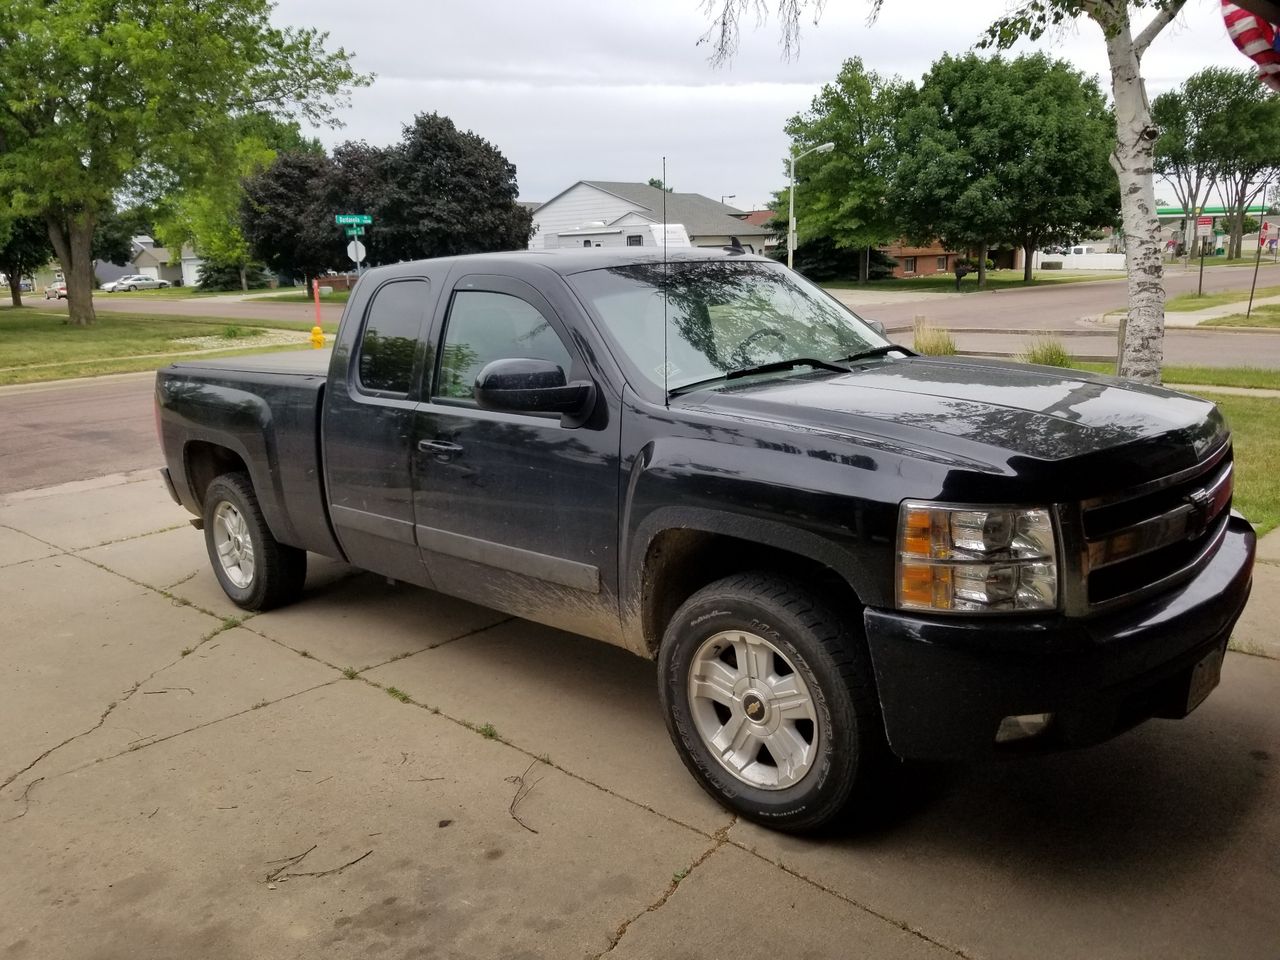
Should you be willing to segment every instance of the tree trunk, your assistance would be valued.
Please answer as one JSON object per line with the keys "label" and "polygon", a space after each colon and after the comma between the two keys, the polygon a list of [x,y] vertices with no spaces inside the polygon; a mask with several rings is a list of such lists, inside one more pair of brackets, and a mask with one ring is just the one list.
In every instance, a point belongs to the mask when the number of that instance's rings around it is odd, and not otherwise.
{"label": "tree trunk", "polygon": [[247,284],[246,271],[244,265],[239,266],[239,275],[242,291],[247,292],[249,288]]}
{"label": "tree trunk", "polygon": [[988,241],[984,241],[979,245],[978,266],[978,281],[977,285],[978,289],[986,289],[987,271],[986,264],[989,245]]}
{"label": "tree trunk", "polygon": [[1024,257],[1024,273],[1023,282],[1029,284],[1033,281],[1033,257],[1036,244],[1034,239],[1029,238],[1023,243]]}
{"label": "tree trunk", "polygon": [[14,271],[6,270],[6,275],[10,291],[12,303],[13,307],[22,307],[21,288],[22,279],[20,270]]}
{"label": "tree trunk", "polygon": [[73,215],[49,214],[46,219],[49,235],[56,255],[62,267],[67,288],[67,298],[70,323],[76,326],[89,326],[96,320],[92,298],[94,288],[92,250],[95,217],[92,213],[81,212]]}
{"label": "tree trunk", "polygon": [[870,245],[863,250],[859,260],[859,282],[866,283],[869,279],[869,269]]}
{"label": "tree trunk", "polygon": [[1128,275],[1128,318],[1120,354],[1119,374],[1123,377],[1159,384],[1163,359],[1164,313],[1165,296],[1153,180],[1153,147],[1157,131],[1151,121],[1149,106],[1140,74],[1140,62],[1130,29],[1127,1],[1109,3],[1105,16],[1111,17],[1106,43],[1110,66],[1116,119],[1116,145],[1110,161],[1119,178]]}

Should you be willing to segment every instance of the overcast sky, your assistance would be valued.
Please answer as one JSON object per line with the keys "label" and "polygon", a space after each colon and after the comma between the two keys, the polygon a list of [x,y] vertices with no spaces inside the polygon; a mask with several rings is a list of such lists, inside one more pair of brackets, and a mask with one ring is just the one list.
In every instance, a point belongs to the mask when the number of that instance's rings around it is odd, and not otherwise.
{"label": "overcast sky", "polygon": [[[789,61],[782,56],[778,23],[746,17],[740,48],[731,65],[714,69],[698,40],[708,26],[701,0],[474,0],[468,4],[433,0],[279,0],[276,21],[329,30],[332,43],[356,52],[358,68],[378,74],[372,86],[356,94],[342,129],[318,133],[327,145],[354,138],[385,145],[398,138],[401,125],[418,112],[438,111],[493,143],[516,165],[521,199],[544,201],[579,179],[643,181],[660,173],[662,155],[667,156],[668,182],[678,190],[737,197],[729,202],[746,209],[764,206],[773,190],[785,185],[785,119],[806,108],[818,87],[833,78],[845,58],[858,55],[874,70],[918,80],[936,57],[970,49],[988,22],[1009,7],[1006,0],[889,0],[878,22],[868,27],[862,0],[830,1],[818,25],[805,17],[799,49]],[[1149,50],[1143,65],[1152,98],[1206,65],[1248,66],[1225,35],[1218,0],[1190,0],[1186,10]],[[1100,31],[1087,21],[1035,45],[1106,79],[1105,51]]]}

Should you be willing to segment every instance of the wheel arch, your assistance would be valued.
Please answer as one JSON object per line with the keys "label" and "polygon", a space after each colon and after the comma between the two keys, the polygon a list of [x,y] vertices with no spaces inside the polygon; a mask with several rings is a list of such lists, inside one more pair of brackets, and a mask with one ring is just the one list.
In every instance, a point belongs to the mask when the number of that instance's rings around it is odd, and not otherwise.
{"label": "wheel arch", "polygon": [[794,527],[750,517],[702,510],[676,508],[646,521],[644,535],[635,539],[625,583],[627,594],[623,609],[623,625],[632,649],[654,659],[667,624],[680,605],[701,588],[732,574],[762,569],[805,584],[838,611],[852,610],[851,619],[860,622],[863,603],[857,584],[857,570],[851,557],[831,541]]}

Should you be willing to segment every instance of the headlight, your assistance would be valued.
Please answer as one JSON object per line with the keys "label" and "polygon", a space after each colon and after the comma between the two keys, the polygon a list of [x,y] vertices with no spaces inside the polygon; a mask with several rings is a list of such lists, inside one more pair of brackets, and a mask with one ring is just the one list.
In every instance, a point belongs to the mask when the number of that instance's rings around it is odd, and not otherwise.
{"label": "headlight", "polygon": [[1052,517],[1048,509],[955,507],[906,500],[900,507],[896,597],[900,609],[973,613],[1053,610],[1057,605],[1057,555]]}

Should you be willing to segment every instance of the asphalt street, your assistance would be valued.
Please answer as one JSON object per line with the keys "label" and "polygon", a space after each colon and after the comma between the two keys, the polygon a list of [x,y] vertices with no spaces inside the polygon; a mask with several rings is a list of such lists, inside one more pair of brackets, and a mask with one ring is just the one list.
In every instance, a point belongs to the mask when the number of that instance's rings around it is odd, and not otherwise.
{"label": "asphalt street", "polygon": [[[912,321],[915,315],[925,314],[930,322],[952,329],[971,327],[998,327],[1008,329],[1070,329],[1080,325],[1083,318],[1099,316],[1125,307],[1127,299],[1127,280],[1117,279],[1015,289],[932,300],[925,305],[917,303],[882,304],[868,310],[868,314],[890,326]],[[1253,273],[1252,267],[1214,267],[1204,271],[1204,289],[1206,293],[1243,289],[1247,292]],[[1166,269],[1165,284],[1168,297],[1197,291],[1197,272],[1193,269],[1184,272],[1179,266]],[[1259,268],[1258,287],[1280,285],[1280,264],[1264,264]],[[1278,340],[1276,355],[1280,358],[1280,344]]]}
{"label": "asphalt street", "polygon": [[142,373],[0,388],[0,494],[161,465],[161,455],[155,431],[152,399],[155,373]]}

